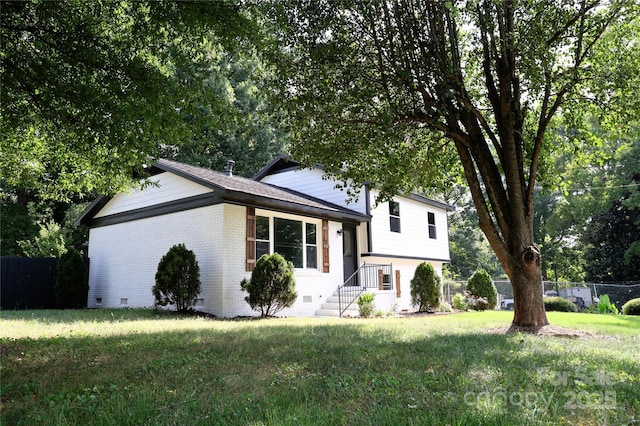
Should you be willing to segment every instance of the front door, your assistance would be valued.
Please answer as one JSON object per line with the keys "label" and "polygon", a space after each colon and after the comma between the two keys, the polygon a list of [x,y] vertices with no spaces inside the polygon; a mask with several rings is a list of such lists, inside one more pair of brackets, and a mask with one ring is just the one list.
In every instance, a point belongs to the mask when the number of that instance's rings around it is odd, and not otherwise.
{"label": "front door", "polygon": [[358,285],[357,275],[347,282],[347,281],[356,271],[358,267],[356,237],[356,227],[352,224],[342,224],[343,233],[342,231],[343,243],[343,259],[344,281],[346,285]]}

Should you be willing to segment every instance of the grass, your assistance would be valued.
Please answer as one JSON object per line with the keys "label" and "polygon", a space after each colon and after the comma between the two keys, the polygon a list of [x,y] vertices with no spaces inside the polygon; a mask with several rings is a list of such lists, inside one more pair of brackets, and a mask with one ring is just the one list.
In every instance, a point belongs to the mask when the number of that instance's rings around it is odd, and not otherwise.
{"label": "grass", "polygon": [[0,311],[1,424],[88,424],[111,425],[138,424],[241,424],[245,425],[356,424],[388,425],[419,424],[636,424],[640,419],[640,318],[606,315],[547,313],[553,325],[587,331],[597,337],[592,339],[490,334],[486,330],[510,324],[512,312],[492,312],[369,320],[301,318],[232,321],[180,316],[146,310],[88,310],[80,311]]}

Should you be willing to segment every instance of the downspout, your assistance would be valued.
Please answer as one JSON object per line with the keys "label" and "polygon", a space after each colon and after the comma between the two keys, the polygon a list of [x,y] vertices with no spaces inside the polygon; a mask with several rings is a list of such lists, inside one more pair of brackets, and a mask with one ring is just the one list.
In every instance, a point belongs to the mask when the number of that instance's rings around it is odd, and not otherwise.
{"label": "downspout", "polygon": [[[371,254],[373,250],[372,247],[372,237],[371,222],[370,220],[366,222],[367,242],[367,252]],[[364,184],[365,190],[365,195],[366,213],[370,218],[371,214],[370,189],[368,183]]]}

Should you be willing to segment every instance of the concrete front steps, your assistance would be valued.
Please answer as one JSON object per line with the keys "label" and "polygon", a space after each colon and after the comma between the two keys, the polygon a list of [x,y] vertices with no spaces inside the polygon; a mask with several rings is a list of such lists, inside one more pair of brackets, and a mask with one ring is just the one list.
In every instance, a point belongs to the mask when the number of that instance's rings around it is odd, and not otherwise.
{"label": "concrete front steps", "polygon": [[[339,300],[337,292],[334,292],[334,294],[326,299],[326,300],[316,312],[316,316],[321,317],[340,317]],[[359,309],[357,303],[354,301],[343,314],[343,317],[359,317]]]}

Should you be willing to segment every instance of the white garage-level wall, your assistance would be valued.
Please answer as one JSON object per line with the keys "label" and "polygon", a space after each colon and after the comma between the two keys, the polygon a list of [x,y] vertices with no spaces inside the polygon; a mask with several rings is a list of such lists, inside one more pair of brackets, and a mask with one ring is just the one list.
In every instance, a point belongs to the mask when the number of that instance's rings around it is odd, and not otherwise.
{"label": "white garage-level wall", "polygon": [[[152,293],[158,263],[173,245],[181,243],[194,252],[200,266],[202,288],[201,297],[204,304],[201,309],[214,313],[221,308],[215,304],[221,300],[221,280],[223,268],[224,248],[221,238],[215,237],[223,234],[223,205],[215,205],[123,223],[91,229],[89,238],[90,286],[88,300],[88,307],[146,307],[153,306],[154,300]],[[99,297],[103,303],[96,303]]]}
{"label": "white garage-level wall", "polygon": [[[175,213],[90,229],[89,256],[91,261],[88,306],[92,308],[147,307],[153,306],[154,300],[152,290],[159,261],[173,245],[181,243],[194,252],[200,267],[201,281],[200,305],[195,308],[222,317],[257,315],[243,299],[248,295],[241,290],[240,282],[245,278],[250,278],[251,273],[245,271],[246,239],[246,207],[227,204],[220,204]],[[342,224],[329,221],[330,273],[322,273],[321,243],[319,239],[318,270],[296,269],[294,273],[298,298],[293,306],[282,311],[279,315],[294,316],[313,316],[324,300],[329,297],[342,282],[342,240],[337,231]],[[257,214],[301,220],[314,220],[263,210]],[[321,239],[321,221],[318,220],[318,232]]]}

